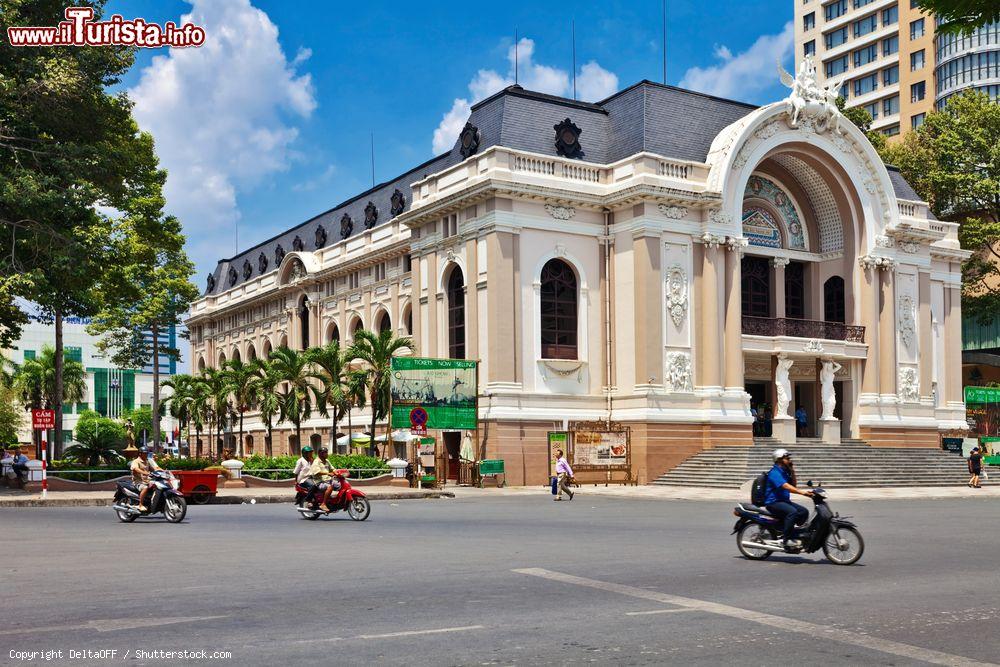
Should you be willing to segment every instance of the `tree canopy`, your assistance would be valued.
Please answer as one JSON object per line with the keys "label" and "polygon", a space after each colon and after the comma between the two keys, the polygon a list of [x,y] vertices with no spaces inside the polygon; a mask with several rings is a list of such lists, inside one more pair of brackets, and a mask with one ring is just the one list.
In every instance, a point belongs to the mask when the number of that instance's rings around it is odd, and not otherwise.
{"label": "tree canopy", "polygon": [[963,33],[969,33],[976,29],[991,23],[1000,22],[1000,4],[995,0],[915,0],[915,4],[922,10],[935,15],[941,22],[937,28],[938,32]]}

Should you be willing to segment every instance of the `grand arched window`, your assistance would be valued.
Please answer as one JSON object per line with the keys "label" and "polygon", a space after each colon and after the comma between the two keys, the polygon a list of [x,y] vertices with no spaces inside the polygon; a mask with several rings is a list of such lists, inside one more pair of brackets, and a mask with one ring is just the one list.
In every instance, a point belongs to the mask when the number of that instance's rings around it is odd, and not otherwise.
{"label": "grand arched window", "polygon": [[310,324],[309,301],[307,296],[303,296],[300,302],[300,305],[298,313],[300,318],[302,348],[303,350],[308,349],[310,345],[309,334]]}
{"label": "grand arched window", "polygon": [[844,323],[846,320],[845,297],[845,283],[843,278],[839,276],[833,276],[824,283],[824,318],[826,321]]}
{"label": "grand arched window", "polygon": [[770,272],[767,258],[746,256],[742,259],[741,270],[742,292],[742,316],[770,317]]}
{"label": "grand arched window", "polygon": [[805,319],[805,265],[800,262],[790,262],[785,268],[785,317],[795,319]]}
{"label": "grand arched window", "polygon": [[452,270],[447,283],[448,330],[449,350],[449,357],[456,359],[465,359],[465,300],[464,277],[460,268],[456,265]]}
{"label": "grand arched window", "polygon": [[577,278],[572,268],[564,260],[552,259],[545,264],[540,274],[540,314],[541,348],[542,359],[578,359],[578,301]]}

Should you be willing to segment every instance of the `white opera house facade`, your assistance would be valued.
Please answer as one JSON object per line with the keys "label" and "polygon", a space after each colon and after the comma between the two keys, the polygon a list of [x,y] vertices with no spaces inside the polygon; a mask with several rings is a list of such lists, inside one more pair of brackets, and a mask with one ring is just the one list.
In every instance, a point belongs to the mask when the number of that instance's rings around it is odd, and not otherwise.
{"label": "white opera house facade", "polygon": [[[967,254],[959,248],[956,224],[938,221],[898,172],[885,166],[863,134],[831,105],[808,68],[802,68],[787,99],[760,108],[644,81],[594,105],[510,87],[476,105],[453,150],[217,265],[188,319],[194,369],[265,355],[281,345],[298,349],[349,339],[359,327],[413,336],[417,356],[480,359],[478,454],[505,460],[509,483],[543,483],[549,473],[546,433],[579,421],[611,420],[630,426],[633,476],[645,484],[702,449],[720,445],[750,445],[764,434],[787,444],[805,436],[832,444],[859,439],[878,446],[938,446],[941,435],[966,428],[961,382],[960,265]],[[303,438],[328,442],[330,420],[318,416],[303,424]],[[283,423],[275,433],[274,452],[297,451],[293,429]],[[249,449],[262,450],[263,428],[251,412],[245,419]],[[437,434],[457,454],[458,434]],[[795,411],[805,411],[807,425],[796,434]],[[357,410],[352,423],[366,423],[366,410]]]}

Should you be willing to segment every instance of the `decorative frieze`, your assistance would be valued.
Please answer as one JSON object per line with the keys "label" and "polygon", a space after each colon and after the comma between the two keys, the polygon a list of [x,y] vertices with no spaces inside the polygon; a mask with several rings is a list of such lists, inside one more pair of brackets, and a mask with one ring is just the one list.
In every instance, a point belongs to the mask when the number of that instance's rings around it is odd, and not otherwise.
{"label": "decorative frieze", "polygon": [[706,232],[699,237],[699,241],[709,248],[714,249],[725,243],[726,237],[719,235],[717,235]]}
{"label": "decorative frieze", "polygon": [[895,268],[896,264],[895,260],[891,258],[877,255],[866,255],[858,257],[859,266],[863,269],[869,269],[876,268],[880,270],[890,270]]}
{"label": "decorative frieze", "polygon": [[672,219],[681,219],[687,216],[688,210],[686,207],[669,205],[662,203],[658,204],[659,211],[666,217]]}
{"label": "decorative frieze", "polygon": [[909,367],[899,369],[898,380],[898,392],[899,400],[903,402],[919,402],[919,389],[917,369]]}
{"label": "decorative frieze", "polygon": [[720,208],[710,209],[708,216],[710,222],[721,225],[728,225],[732,224],[732,218],[729,214],[724,212]]}
{"label": "decorative frieze", "polygon": [[742,255],[749,244],[749,239],[742,237],[727,237],[726,244],[728,250]]}
{"label": "decorative frieze", "polygon": [[672,392],[693,392],[691,365],[691,358],[689,353],[677,351],[668,353],[666,366],[668,379],[668,386]]}
{"label": "decorative frieze", "polygon": [[912,296],[908,294],[901,294],[898,299],[897,317],[898,321],[897,324],[900,335],[900,339],[905,347],[910,348],[915,340],[915,333],[916,325],[914,312],[915,310]]}
{"label": "decorative frieze", "polygon": [[545,207],[546,211],[554,218],[560,220],[568,220],[575,216],[575,208],[571,207],[547,204]]}

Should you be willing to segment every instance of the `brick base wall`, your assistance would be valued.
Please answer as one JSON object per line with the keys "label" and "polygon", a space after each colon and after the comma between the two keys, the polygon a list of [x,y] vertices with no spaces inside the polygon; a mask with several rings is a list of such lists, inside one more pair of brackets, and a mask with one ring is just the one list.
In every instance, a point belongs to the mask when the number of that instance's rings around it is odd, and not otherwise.
{"label": "brick base wall", "polygon": [[860,438],[866,441],[873,447],[924,448],[928,447],[935,448],[940,447],[940,437],[937,429],[892,429],[867,427],[861,426],[860,431]]}

